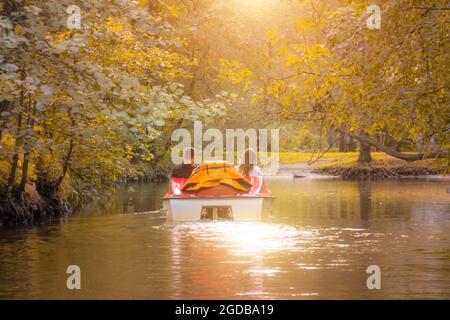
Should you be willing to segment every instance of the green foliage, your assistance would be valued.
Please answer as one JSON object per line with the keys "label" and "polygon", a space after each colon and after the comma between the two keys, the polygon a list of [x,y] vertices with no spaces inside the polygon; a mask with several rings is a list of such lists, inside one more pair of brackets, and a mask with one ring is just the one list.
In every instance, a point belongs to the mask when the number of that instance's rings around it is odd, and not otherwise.
{"label": "green foliage", "polygon": [[[3,8],[0,17],[0,123],[2,135],[0,163],[4,186],[15,162],[18,168],[14,175],[14,186],[20,183],[26,157],[31,160],[27,182],[34,177],[38,184],[45,184],[57,189],[64,178],[69,178],[75,190],[108,189],[120,182],[129,173],[130,163],[136,157],[149,163],[160,154],[155,146],[164,141],[163,152],[168,150],[167,138],[171,133],[169,129],[201,119],[211,119],[224,112],[220,99],[194,99],[187,94],[183,82],[193,77],[189,69],[197,63],[179,49],[182,42],[189,46],[189,41],[179,34],[169,22],[177,22],[172,8],[162,7],[152,12],[133,2],[100,1],[86,0],[81,2],[82,30],[69,30],[65,24],[68,15],[65,11],[74,1],[17,1],[13,8]],[[18,155],[18,162],[13,156]]]}

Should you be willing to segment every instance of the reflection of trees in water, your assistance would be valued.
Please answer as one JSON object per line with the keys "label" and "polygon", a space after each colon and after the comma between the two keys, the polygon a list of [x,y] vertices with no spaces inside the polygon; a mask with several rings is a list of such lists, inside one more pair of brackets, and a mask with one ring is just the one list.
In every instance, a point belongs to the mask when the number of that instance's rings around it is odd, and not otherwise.
{"label": "reflection of trees in water", "polygon": [[357,219],[359,212],[358,188],[356,182],[351,181],[319,180],[304,180],[286,183],[286,181],[271,181],[269,186],[272,190],[273,194],[277,197],[274,207],[274,216],[296,216],[316,220],[320,220],[324,218],[328,220],[337,219],[347,219],[353,217]]}
{"label": "reflection of trees in water", "polygon": [[0,299],[25,299],[29,298],[26,292],[28,291],[32,284],[31,279],[30,280],[27,273],[30,269],[30,264],[39,257],[34,256],[30,251],[31,246],[26,241],[29,232],[25,229],[19,229],[17,230],[1,230],[0,257]]}
{"label": "reflection of trees in water", "polygon": [[417,208],[423,206],[428,206],[432,203],[448,203],[447,183],[416,181],[354,181],[332,180],[298,180],[290,181],[286,179],[273,180],[269,181],[269,187],[277,198],[274,205],[274,217],[296,217],[311,220],[315,222],[324,221],[330,221],[334,219],[352,219],[367,222],[376,217],[385,217],[398,220],[408,221]]}
{"label": "reflection of trees in water", "polygon": [[372,208],[372,202],[371,204],[372,196],[372,189],[371,182],[369,181],[359,181],[358,183],[359,199],[359,208],[360,216],[361,220],[366,221],[368,221],[370,217]]}
{"label": "reflection of trees in water", "polygon": [[[408,185],[405,181],[402,185],[395,182],[376,182],[364,180],[358,182],[359,204],[359,209],[360,217],[363,222],[368,223],[374,216],[394,218],[400,220],[408,221],[414,208],[422,205],[414,195],[415,194],[417,186],[413,185]],[[363,226],[368,227],[368,224]]]}

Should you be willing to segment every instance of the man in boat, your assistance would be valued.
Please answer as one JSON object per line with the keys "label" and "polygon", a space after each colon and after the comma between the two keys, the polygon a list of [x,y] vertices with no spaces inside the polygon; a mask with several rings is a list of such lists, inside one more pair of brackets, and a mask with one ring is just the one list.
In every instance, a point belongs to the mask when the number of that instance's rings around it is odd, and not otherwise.
{"label": "man in boat", "polygon": [[191,174],[193,171],[197,166],[194,162],[195,157],[194,150],[193,148],[185,148],[183,157],[184,159],[182,164],[178,165],[173,169],[172,174],[172,178],[188,178],[192,175]]}

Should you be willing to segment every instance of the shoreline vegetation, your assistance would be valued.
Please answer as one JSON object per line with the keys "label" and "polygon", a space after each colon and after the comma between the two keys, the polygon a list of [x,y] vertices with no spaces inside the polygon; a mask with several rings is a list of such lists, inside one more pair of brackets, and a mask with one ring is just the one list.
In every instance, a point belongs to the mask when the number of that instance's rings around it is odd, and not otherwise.
{"label": "shoreline vegetation", "polygon": [[[372,161],[369,163],[358,163],[358,152],[330,152],[324,153],[320,159],[317,159],[318,155],[312,153],[292,152],[281,152],[280,157],[281,166],[292,165],[287,171],[296,176],[308,175],[309,173],[333,176],[348,180],[369,180],[392,179],[405,177],[448,176],[449,170],[449,159],[427,159],[410,162],[394,158],[382,152],[372,152]],[[315,163],[310,165],[311,161],[315,161]]]}
{"label": "shoreline vegetation", "polygon": [[385,159],[383,160],[376,160],[369,164],[361,164],[354,160],[336,161],[318,166],[312,170],[312,173],[332,175],[333,176],[337,176],[343,179],[348,179],[363,180],[368,179],[372,180],[391,179],[405,177],[414,177],[436,175],[445,175],[448,165],[445,160],[439,159],[430,159],[418,161],[413,163],[409,163],[401,160],[393,159]]}

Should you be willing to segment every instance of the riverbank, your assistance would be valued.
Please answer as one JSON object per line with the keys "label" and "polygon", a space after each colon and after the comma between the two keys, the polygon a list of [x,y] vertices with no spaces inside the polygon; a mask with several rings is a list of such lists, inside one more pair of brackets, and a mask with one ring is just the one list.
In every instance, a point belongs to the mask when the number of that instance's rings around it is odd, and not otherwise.
{"label": "riverbank", "polygon": [[[279,175],[283,176],[290,175],[297,177],[309,177],[313,178],[326,177],[337,177],[345,179],[390,179],[406,177],[419,177],[436,176],[444,178],[448,177],[449,165],[447,159],[429,159],[412,162],[409,162],[391,157],[383,153],[372,153],[373,161],[369,164],[361,164],[357,162],[358,153],[354,152],[348,153],[337,153],[329,152],[319,159],[310,153],[280,153],[280,166]],[[310,160],[315,160],[315,163],[311,163]]]}
{"label": "riverbank", "polygon": [[375,160],[368,164],[359,164],[356,160],[338,161],[320,165],[312,170],[313,173],[330,175],[340,177],[344,179],[391,179],[405,177],[434,176],[443,176],[446,172],[446,160],[443,161],[432,159],[417,161],[412,163],[399,160],[390,159],[388,160]]}
{"label": "riverbank", "polygon": [[15,189],[7,193],[4,189],[0,189],[0,226],[34,225],[56,221],[81,207],[98,201],[110,198],[115,192],[123,187],[143,183],[158,183],[166,181],[169,170],[166,166],[161,166],[157,168],[152,167],[149,162],[140,161],[136,161],[128,165],[123,176],[113,183],[102,185],[83,184],[78,180],[74,181],[71,175],[67,174],[59,186],[50,192],[42,192],[47,188],[42,188],[41,193],[37,190],[36,181],[29,181],[25,186],[25,190],[21,192]]}
{"label": "riverbank", "polygon": [[67,198],[58,195],[52,198],[43,198],[33,187],[27,184],[26,191],[21,193],[12,195],[4,194],[0,194],[0,226],[34,225],[51,221],[54,219],[58,219],[72,212],[72,205],[65,199]]}

